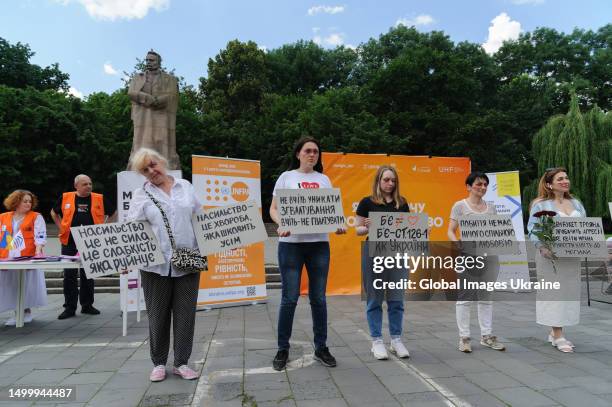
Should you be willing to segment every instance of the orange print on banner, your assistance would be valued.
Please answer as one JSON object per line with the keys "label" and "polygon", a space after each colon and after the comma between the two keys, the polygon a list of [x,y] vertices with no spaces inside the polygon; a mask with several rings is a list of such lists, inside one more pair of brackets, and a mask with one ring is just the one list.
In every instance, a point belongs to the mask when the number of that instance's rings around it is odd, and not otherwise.
{"label": "orange print on banner", "polygon": [[249,197],[249,189],[247,184],[241,181],[237,181],[239,182],[234,182],[231,187],[231,195],[233,199],[239,202],[241,202],[246,201]]}

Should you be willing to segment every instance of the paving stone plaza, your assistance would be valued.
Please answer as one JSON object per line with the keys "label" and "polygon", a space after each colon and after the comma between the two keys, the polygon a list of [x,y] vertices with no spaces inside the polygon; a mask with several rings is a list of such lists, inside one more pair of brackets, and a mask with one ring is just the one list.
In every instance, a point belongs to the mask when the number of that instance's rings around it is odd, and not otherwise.
{"label": "paving stone plaza", "polygon": [[[130,313],[128,335],[122,336],[118,294],[97,294],[95,305],[103,312],[98,316],[82,315],[62,321],[56,319],[63,302],[63,295],[49,295],[49,306],[35,311],[35,320],[21,329],[0,327],[0,386],[21,385],[76,385],[77,400],[69,403],[0,402],[0,405],[125,406],[200,406],[223,407],[246,406],[506,406],[612,406],[612,305],[595,303],[590,308],[583,304],[580,325],[568,328],[566,334],[577,346],[575,354],[562,354],[546,342],[547,330],[535,323],[535,305],[515,302],[494,303],[494,332],[507,346],[505,353],[484,348],[473,339],[473,354],[464,354],[456,350],[457,334],[454,302],[406,302],[404,340],[412,356],[408,359],[375,360],[371,354],[363,303],[357,295],[328,297],[330,350],[339,362],[337,368],[326,368],[313,359],[311,317],[307,298],[301,297],[296,314],[289,364],[286,371],[275,372],[270,365],[276,351],[275,332],[280,290],[271,290],[268,304],[218,309],[198,312],[193,353],[190,363],[202,373],[198,381],[186,381],[170,374],[164,382],[152,383],[147,379],[152,366],[149,355],[147,315],[138,324],[134,313]],[[475,308],[472,314],[472,333],[478,334]]]}

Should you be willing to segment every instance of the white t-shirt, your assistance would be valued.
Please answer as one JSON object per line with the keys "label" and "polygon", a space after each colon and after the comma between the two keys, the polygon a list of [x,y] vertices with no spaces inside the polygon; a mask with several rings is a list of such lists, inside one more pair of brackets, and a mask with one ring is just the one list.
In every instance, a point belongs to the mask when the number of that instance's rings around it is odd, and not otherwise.
{"label": "white t-shirt", "polygon": [[[332,188],[331,182],[327,176],[316,171],[309,173],[303,173],[296,170],[290,170],[282,173],[278,179],[274,187],[273,196],[276,196],[276,191],[279,189],[291,189],[314,188]],[[312,242],[329,241],[329,234],[321,233],[291,235],[288,237],[279,237],[280,242],[300,243],[305,242]]]}
{"label": "white t-shirt", "polygon": [[457,221],[459,220],[459,217],[469,215],[493,215],[497,214],[495,206],[493,202],[486,202],[486,210],[479,212],[477,211],[469,205],[466,199],[462,199],[454,204],[451,210],[450,219]]}

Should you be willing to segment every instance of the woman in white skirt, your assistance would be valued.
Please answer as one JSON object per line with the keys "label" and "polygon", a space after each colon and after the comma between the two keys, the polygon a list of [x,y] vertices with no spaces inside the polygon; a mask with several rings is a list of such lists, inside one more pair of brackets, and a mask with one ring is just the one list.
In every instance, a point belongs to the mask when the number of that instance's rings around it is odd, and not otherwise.
{"label": "woman in white skirt", "polygon": [[540,180],[538,188],[538,197],[530,204],[530,216],[527,227],[531,241],[536,245],[536,268],[539,281],[543,279],[548,282],[559,282],[560,290],[554,292],[550,291],[538,291],[536,299],[536,322],[541,325],[550,326],[552,329],[548,337],[548,341],[561,352],[570,353],[574,351],[574,345],[563,336],[563,327],[579,324],[580,314],[581,272],[580,258],[556,258],[553,263],[551,251],[542,245],[537,236],[533,233],[536,225],[539,221],[537,216],[539,212],[546,211],[554,212],[559,217],[586,217],[586,212],[582,203],[570,194],[570,181],[565,168],[551,168],[546,171]]}
{"label": "woman in white skirt", "polygon": [[[14,190],[3,202],[8,212],[0,214],[0,258],[12,258],[22,256],[32,256],[41,255],[46,241],[46,227],[43,217],[38,213],[32,210],[37,206],[38,200],[34,194],[26,190]],[[32,322],[32,315],[31,308],[47,305],[47,296],[44,273],[42,270],[26,270],[25,275],[25,306],[24,323]],[[0,313],[9,310],[15,310],[17,305],[17,296],[18,276],[16,271],[3,269],[0,273]],[[5,322],[5,326],[14,326],[17,320],[13,315]],[[23,244],[18,245],[19,237],[23,238]]]}

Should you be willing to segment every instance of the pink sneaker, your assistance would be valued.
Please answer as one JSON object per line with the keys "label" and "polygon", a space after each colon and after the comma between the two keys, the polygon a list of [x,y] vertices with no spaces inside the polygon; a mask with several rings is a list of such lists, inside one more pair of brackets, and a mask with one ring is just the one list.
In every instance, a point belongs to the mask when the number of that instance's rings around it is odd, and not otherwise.
{"label": "pink sneaker", "polygon": [[199,374],[195,371],[191,369],[188,365],[183,365],[177,368],[175,366],[173,369],[173,373],[180,376],[184,379],[189,380],[193,380],[198,378]]}
{"label": "pink sneaker", "polygon": [[154,367],[150,375],[150,381],[154,382],[158,382],[163,381],[166,377],[166,373],[165,366],[163,365],[159,365]]}

